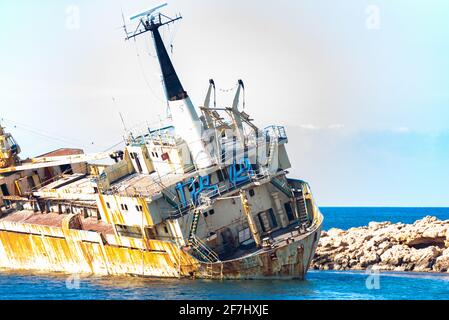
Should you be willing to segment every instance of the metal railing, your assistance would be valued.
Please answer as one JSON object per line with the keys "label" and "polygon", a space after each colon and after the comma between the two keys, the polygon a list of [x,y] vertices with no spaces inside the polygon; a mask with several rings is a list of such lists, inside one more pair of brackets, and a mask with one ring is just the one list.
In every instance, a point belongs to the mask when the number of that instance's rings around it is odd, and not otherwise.
{"label": "metal railing", "polygon": [[203,262],[214,263],[219,262],[220,260],[218,255],[203,242],[195,236],[193,236],[190,240],[190,244],[194,251],[197,255]]}
{"label": "metal railing", "polygon": [[234,191],[251,183],[254,183],[262,181],[271,177],[269,171],[265,168],[261,168],[257,170],[249,170],[247,174],[248,178],[246,181],[240,183],[220,185],[217,189],[201,192],[198,197],[198,201],[195,203],[191,198],[185,205],[181,205],[177,210],[170,212],[170,219],[176,219],[181,217],[188,213],[192,210],[194,210],[202,206],[207,207],[211,206],[214,199],[225,196],[229,193]]}
{"label": "metal railing", "polygon": [[265,134],[270,136],[271,137],[276,137],[282,140],[284,139],[288,139],[288,137],[286,133],[285,127],[281,126],[274,125],[267,127],[264,130]]}

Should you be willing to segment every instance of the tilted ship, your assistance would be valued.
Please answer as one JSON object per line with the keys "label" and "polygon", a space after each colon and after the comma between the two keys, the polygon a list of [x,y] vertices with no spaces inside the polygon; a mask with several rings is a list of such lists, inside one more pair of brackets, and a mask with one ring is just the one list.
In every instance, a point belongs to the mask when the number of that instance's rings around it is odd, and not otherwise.
{"label": "tilted ship", "polygon": [[[260,130],[247,113],[238,109],[245,85],[240,81],[231,107],[217,108],[214,99],[216,84],[211,80],[205,101],[198,114],[178,77],[159,32],[159,28],[181,18],[171,19],[154,9],[136,16],[139,25],[134,33],[127,33],[127,39],[151,32],[163,77],[163,82],[171,114],[172,125],[135,135],[127,135],[125,149],[115,152],[89,155],[78,149],[60,149],[33,159],[20,160],[20,148],[12,136],[0,126],[0,268],[103,275],[129,275],[149,277],[228,279],[304,278],[318,244],[323,218],[313,198],[309,185],[305,181],[286,178],[291,165],[286,149],[288,138],[284,128],[276,125]],[[108,157],[115,159],[112,165],[100,165],[93,162]]]}

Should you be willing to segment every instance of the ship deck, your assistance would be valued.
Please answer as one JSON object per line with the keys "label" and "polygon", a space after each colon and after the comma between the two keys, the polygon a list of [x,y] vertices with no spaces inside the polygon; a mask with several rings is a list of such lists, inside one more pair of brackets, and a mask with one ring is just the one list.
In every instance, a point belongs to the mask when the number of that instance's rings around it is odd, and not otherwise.
{"label": "ship deck", "polygon": [[[0,215],[0,222],[5,222],[25,224],[35,225],[42,226],[57,227],[61,228],[63,220],[68,216],[67,214],[49,213],[44,214],[26,210],[16,211],[5,212]],[[105,234],[114,234],[113,227],[112,225],[107,224],[92,217],[87,218],[81,218],[82,230],[89,231],[99,232]]]}
{"label": "ship deck", "polygon": [[148,174],[136,173],[125,177],[115,182],[111,185],[111,189],[113,194],[117,194],[123,196],[135,196],[137,195],[146,197],[150,197],[155,195],[161,192],[166,189],[170,186],[186,178],[192,174],[176,174],[174,173],[161,177],[156,173]]}
{"label": "ship deck", "polygon": [[301,241],[300,240],[306,237],[315,229],[314,226],[305,231],[301,232],[298,223],[293,223],[293,224],[285,228],[280,229],[275,231],[263,238],[263,240],[269,240],[270,246],[262,248],[257,248],[254,242],[252,246],[243,250],[239,249],[229,256],[223,257],[223,261],[231,261],[236,260],[258,254],[266,250],[272,248],[280,247],[283,243],[287,244],[291,242]]}

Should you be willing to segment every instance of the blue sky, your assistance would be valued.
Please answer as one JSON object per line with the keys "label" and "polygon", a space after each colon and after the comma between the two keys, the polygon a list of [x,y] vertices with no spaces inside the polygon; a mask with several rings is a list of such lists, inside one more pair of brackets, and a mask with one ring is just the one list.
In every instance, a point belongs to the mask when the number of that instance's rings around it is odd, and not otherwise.
{"label": "blue sky", "polygon": [[[173,59],[183,84],[195,103],[202,103],[207,89],[208,79],[213,77],[220,89],[232,88],[240,77],[247,86],[247,110],[261,127],[274,123],[286,125],[290,139],[289,149],[293,166],[290,174],[309,181],[320,205],[433,206],[449,206],[449,7],[446,0],[370,0],[327,1],[323,0],[276,1],[256,0],[242,1],[172,0],[165,13],[183,13],[184,20],[164,33],[164,40],[174,45]],[[118,112],[123,113],[128,126],[140,125],[144,122],[155,123],[166,114],[156,61],[151,55],[153,48],[149,39],[125,43],[121,23],[121,8],[129,16],[158,2],[150,0],[120,1],[116,0],[22,1],[2,0],[0,4],[0,97],[1,101],[0,116],[22,146],[24,156],[34,156],[62,146],[82,147],[89,152],[103,151],[121,140],[122,128]],[[378,29],[371,29],[366,26],[373,7],[379,11]],[[71,6],[79,10],[79,28],[70,28]],[[228,105],[232,95],[219,92],[219,104]]]}

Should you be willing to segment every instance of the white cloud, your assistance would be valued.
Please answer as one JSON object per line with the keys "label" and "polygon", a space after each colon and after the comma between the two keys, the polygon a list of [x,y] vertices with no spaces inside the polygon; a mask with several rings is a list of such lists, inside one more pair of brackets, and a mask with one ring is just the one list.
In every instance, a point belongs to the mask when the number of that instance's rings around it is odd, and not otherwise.
{"label": "white cloud", "polygon": [[320,129],[320,128],[312,124],[303,124],[298,126],[300,127],[300,128],[308,130],[316,130]]}

